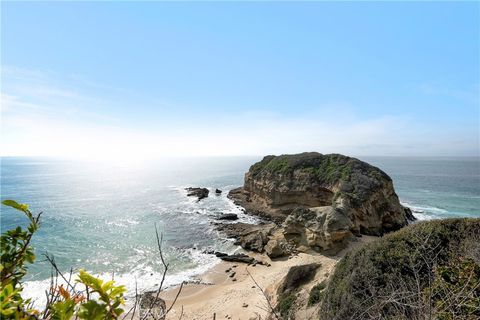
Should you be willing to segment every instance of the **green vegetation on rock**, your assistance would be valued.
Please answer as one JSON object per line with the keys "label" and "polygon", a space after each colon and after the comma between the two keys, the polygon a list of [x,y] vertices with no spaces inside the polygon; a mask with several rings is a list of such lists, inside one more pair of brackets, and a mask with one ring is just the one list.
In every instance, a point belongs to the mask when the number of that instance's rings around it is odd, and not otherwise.
{"label": "green vegetation on rock", "polygon": [[314,305],[320,302],[323,296],[323,291],[326,287],[326,281],[324,280],[312,287],[312,288],[309,295],[308,304],[310,306]]}
{"label": "green vegetation on rock", "polygon": [[293,307],[297,298],[296,294],[297,293],[293,292],[289,294],[284,296],[280,297],[278,302],[277,309],[281,316],[287,319],[291,313]]}
{"label": "green vegetation on rock", "polygon": [[352,171],[352,158],[337,154],[323,155],[316,153],[300,153],[302,154],[292,155],[267,156],[262,159],[262,161],[255,163],[250,169],[250,171],[254,176],[262,172],[277,173],[283,174],[292,172],[298,169],[308,173],[313,174],[320,180],[328,182],[333,181],[340,178],[348,180],[349,176]]}
{"label": "green vegetation on rock", "polygon": [[276,308],[282,317],[282,319],[288,319],[292,318],[295,310],[295,305],[300,287],[313,279],[320,264],[310,263],[311,264],[298,265],[290,267],[289,271],[282,281],[277,291],[278,301]]}
{"label": "green vegetation on rock", "polygon": [[354,173],[358,174],[360,173],[374,179],[383,179],[392,180],[384,172],[377,168],[357,159],[338,154],[330,154],[324,155],[314,152],[299,153],[301,154],[275,156],[271,155],[265,157],[260,161],[251,166],[249,171],[253,177],[263,174],[290,174],[297,170],[309,174],[318,181],[328,184],[343,182],[348,182],[359,179]]}

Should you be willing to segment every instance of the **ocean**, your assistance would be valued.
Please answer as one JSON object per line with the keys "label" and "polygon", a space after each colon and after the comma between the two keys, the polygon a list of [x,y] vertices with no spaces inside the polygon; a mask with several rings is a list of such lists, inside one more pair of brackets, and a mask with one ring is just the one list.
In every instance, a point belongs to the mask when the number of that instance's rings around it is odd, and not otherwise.
{"label": "ocean", "polygon": [[[60,269],[65,272],[82,268],[96,275],[114,279],[134,291],[135,285],[141,291],[154,289],[159,282],[162,269],[156,244],[155,225],[165,238],[164,251],[171,268],[166,281],[167,286],[191,280],[217,263],[219,258],[204,253],[207,249],[232,253],[240,249],[215,231],[211,225],[221,213],[237,213],[243,222],[259,222],[256,218],[246,215],[227,198],[228,190],[242,185],[244,173],[261,157],[182,158],[138,163],[111,163],[39,158],[1,158],[1,198],[29,204],[33,212],[43,212],[40,229],[33,239],[37,261],[29,267],[24,294],[41,302],[52,271],[43,254],[48,253],[54,256]],[[453,217],[480,217],[480,158],[358,157],[383,170],[392,177],[396,191],[402,203],[411,208],[419,220]],[[26,226],[26,220],[20,213],[3,206],[0,212],[2,232],[18,225]],[[201,201],[186,196],[185,188],[191,186],[210,188],[210,196]],[[217,187],[223,191],[221,195],[214,194]]]}

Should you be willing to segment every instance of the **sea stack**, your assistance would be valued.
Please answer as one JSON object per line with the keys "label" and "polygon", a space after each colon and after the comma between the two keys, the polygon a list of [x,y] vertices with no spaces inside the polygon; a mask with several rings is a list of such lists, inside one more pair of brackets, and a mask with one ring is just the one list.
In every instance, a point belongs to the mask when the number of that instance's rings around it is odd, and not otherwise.
{"label": "sea stack", "polygon": [[348,240],[361,235],[381,235],[387,232],[396,230],[406,225],[411,217],[408,210],[401,205],[394,189],[392,179],[383,171],[358,159],[338,154],[322,154],[314,152],[293,155],[269,156],[251,166],[245,177],[244,186],[231,191],[228,196],[237,204],[245,208],[247,212],[261,216],[276,223],[283,228],[285,239],[295,242],[299,247],[322,251],[331,250],[336,251],[345,246]]}

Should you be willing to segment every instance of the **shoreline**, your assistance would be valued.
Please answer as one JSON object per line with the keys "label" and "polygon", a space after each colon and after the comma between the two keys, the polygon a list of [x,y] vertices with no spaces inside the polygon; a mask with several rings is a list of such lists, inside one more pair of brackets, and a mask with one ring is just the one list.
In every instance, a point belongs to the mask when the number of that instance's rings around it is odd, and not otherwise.
{"label": "shoreline", "polygon": [[[328,278],[338,261],[349,251],[376,238],[372,236],[363,236],[336,255],[328,256],[315,252],[301,253],[280,259],[271,260],[264,254],[249,254],[272,265],[268,266],[257,264],[256,266],[239,263],[227,262],[223,261],[199,276],[200,283],[189,283],[185,284],[174,306],[165,319],[179,319],[183,311],[183,319],[201,320],[213,319],[214,315],[218,319],[233,319],[237,320],[264,319],[268,316],[270,308],[264,295],[255,283],[255,281],[270,298],[273,305],[275,305],[276,291],[282,279],[288,272],[290,267],[312,263],[317,263],[321,264],[316,272],[314,280],[301,287],[301,291],[305,291],[306,298],[313,284]],[[160,297],[165,300],[168,309],[178,293],[179,286],[175,286],[160,293]],[[316,306],[300,309],[303,318],[308,319],[316,310]],[[233,270],[236,276],[230,277]],[[226,272],[229,268],[232,272]]]}

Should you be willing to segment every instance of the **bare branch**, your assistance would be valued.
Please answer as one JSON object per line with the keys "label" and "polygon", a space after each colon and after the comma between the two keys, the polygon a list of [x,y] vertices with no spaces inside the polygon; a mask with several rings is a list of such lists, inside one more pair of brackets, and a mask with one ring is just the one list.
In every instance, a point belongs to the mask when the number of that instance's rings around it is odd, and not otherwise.
{"label": "bare branch", "polygon": [[275,309],[272,305],[270,299],[266,293],[256,281],[249,271],[250,270],[246,269],[247,272],[250,277],[256,286],[261,292],[265,298],[267,302],[270,309],[270,311],[275,317],[275,318],[280,320],[281,318],[277,313]]}

